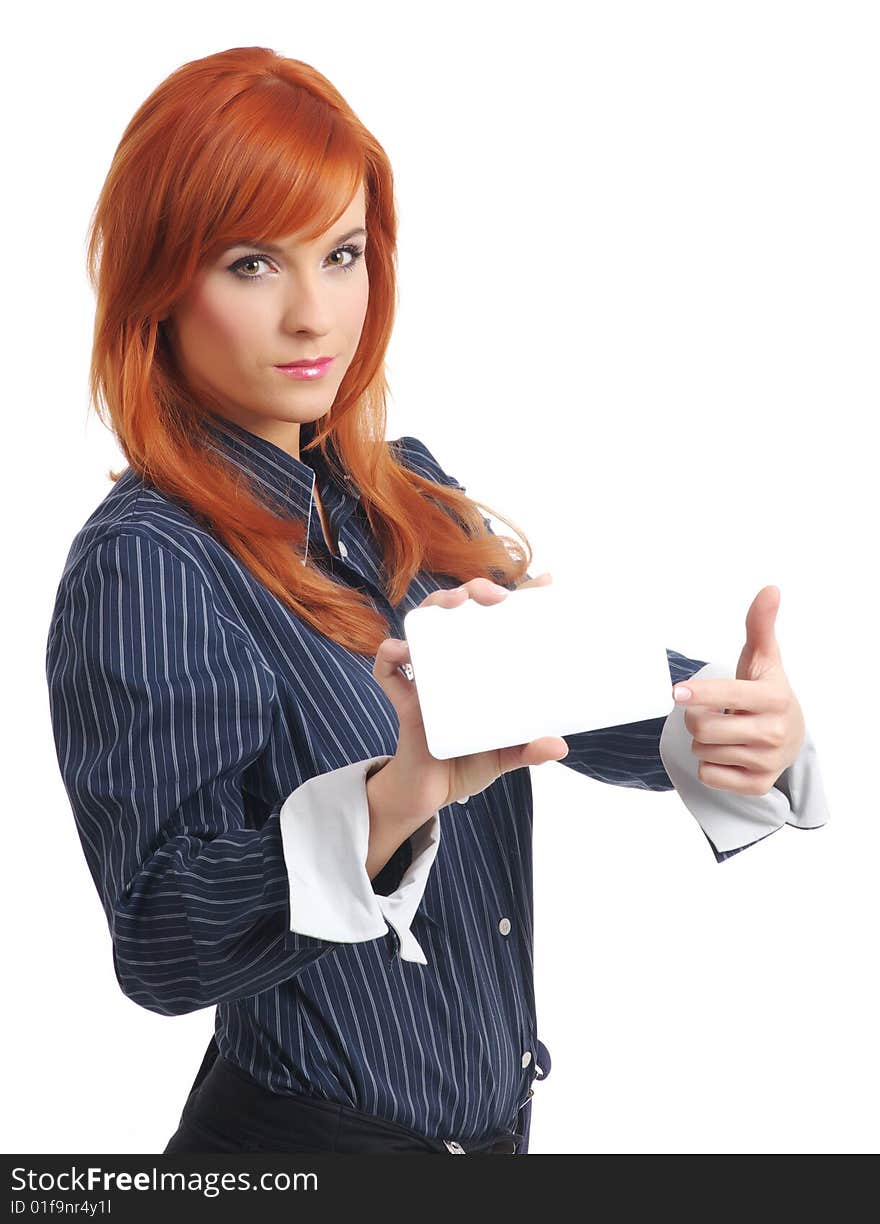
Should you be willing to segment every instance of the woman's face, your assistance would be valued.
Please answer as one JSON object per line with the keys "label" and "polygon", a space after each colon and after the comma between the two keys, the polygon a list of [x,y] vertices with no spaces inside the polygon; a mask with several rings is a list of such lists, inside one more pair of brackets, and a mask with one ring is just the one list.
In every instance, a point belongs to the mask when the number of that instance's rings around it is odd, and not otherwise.
{"label": "woman's face", "polygon": [[[299,457],[299,424],[319,419],[329,411],[358,345],[366,313],[369,287],[364,250],[367,235],[350,231],[366,227],[363,184],[346,211],[323,237],[304,245],[291,238],[273,238],[273,245],[244,245],[228,248],[211,264],[201,269],[187,293],[168,316],[169,336],[179,365],[192,391],[209,390],[222,405],[226,417]],[[275,366],[321,356],[335,358],[323,376],[312,380],[289,377]]]}

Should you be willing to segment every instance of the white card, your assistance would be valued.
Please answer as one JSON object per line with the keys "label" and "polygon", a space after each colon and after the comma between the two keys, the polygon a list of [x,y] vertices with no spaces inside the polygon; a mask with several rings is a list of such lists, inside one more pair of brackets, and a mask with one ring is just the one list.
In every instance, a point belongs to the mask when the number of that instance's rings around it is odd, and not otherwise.
{"label": "white card", "polygon": [[429,749],[436,760],[526,743],[546,735],[560,736],[667,715],[674,704],[665,641],[660,640],[650,605],[624,598],[618,602],[606,592],[594,600],[555,581],[547,586],[511,591],[497,604],[485,606],[470,598],[454,609],[432,605],[409,610],[403,621]]}

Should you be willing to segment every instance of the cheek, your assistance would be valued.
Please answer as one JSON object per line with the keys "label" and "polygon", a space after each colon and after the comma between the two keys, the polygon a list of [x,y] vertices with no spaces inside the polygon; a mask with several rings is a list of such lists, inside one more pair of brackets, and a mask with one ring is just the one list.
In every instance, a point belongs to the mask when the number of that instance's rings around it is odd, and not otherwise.
{"label": "cheek", "polygon": [[347,304],[346,315],[346,325],[349,332],[354,335],[360,335],[367,312],[369,296],[369,285],[365,275],[355,288]]}
{"label": "cheek", "polygon": [[193,302],[189,315],[189,332],[201,351],[209,351],[227,361],[234,359],[237,353],[252,352],[254,340],[261,330],[255,303],[243,303],[238,295],[216,292],[204,293]]}

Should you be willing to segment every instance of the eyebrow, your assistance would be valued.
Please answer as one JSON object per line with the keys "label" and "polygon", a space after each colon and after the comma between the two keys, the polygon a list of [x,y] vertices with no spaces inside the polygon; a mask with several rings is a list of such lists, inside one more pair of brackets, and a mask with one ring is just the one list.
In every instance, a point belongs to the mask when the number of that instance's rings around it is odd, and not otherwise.
{"label": "eyebrow", "polygon": [[[264,241],[260,242],[248,239],[237,239],[230,243],[226,249],[241,246],[257,247],[280,255],[284,255],[284,248]],[[367,230],[362,227],[358,227],[338,237],[333,245],[338,245],[357,235],[367,236]]]}

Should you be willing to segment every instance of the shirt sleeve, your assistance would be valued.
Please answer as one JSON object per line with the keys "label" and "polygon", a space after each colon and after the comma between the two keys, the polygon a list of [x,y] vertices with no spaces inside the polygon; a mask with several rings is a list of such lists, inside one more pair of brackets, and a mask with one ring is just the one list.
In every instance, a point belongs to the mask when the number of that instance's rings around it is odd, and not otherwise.
{"label": "shirt sleeve", "polygon": [[388,895],[378,894],[366,871],[369,837],[369,811],[365,785],[370,774],[392,758],[386,755],[360,761],[308,780],[290,795],[281,808],[281,829],[285,861],[290,865],[290,926],[299,932],[346,943],[384,935],[387,921],[397,935],[400,958],[427,965],[427,960],[410,927],[438,850],[440,837],[439,813],[435,814],[409,837],[411,861],[396,889]]}
{"label": "shirt sleeve", "polygon": [[[418,858],[388,898],[373,893],[365,866],[369,816],[364,774],[380,757],[310,778],[270,809],[248,786],[248,770],[266,748],[271,734],[274,680],[236,628],[216,611],[205,581],[171,551],[138,534],[118,534],[98,542],[62,579],[49,632],[46,661],[51,718],[59,765],[91,876],[100,896],[112,939],[114,969],[122,991],[136,1003],[161,1014],[179,1014],[261,992],[292,976],[343,944],[393,933],[402,959],[419,959],[420,951],[405,923],[421,897],[418,890],[439,836],[436,816],[419,830]],[[301,905],[316,895],[315,862],[321,863],[327,895],[346,899],[349,925],[296,927]],[[316,849],[309,860],[305,828],[317,834],[315,811],[326,819],[325,841],[337,847],[337,858]],[[373,882],[399,874],[412,847],[400,851]],[[303,856],[302,862],[286,858],[282,824]],[[359,878],[352,860],[363,849]],[[372,908],[356,909],[370,891]]]}

